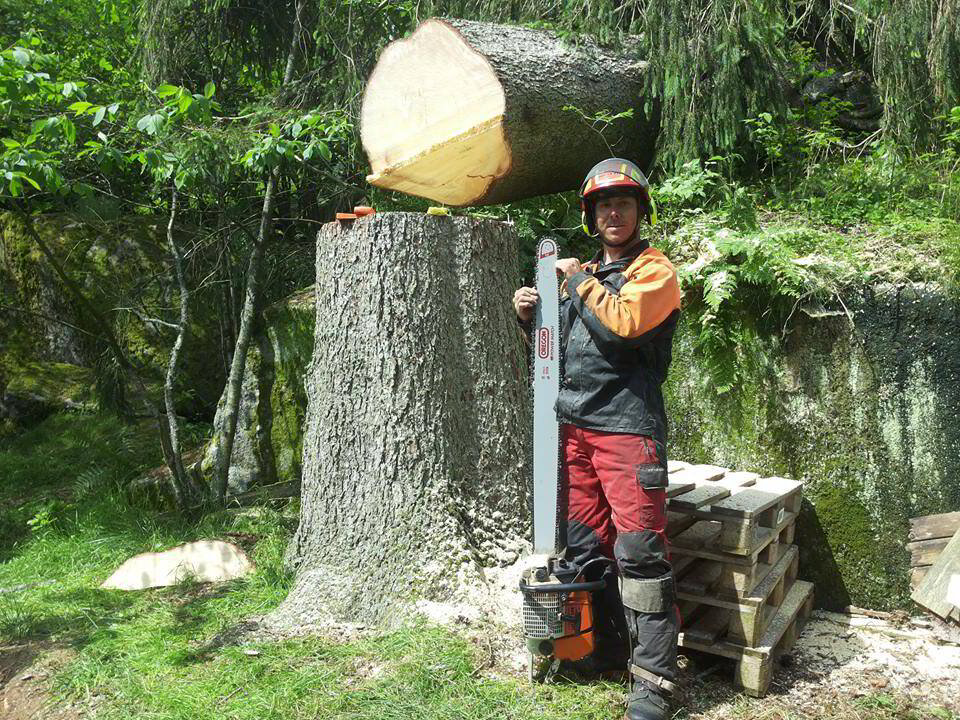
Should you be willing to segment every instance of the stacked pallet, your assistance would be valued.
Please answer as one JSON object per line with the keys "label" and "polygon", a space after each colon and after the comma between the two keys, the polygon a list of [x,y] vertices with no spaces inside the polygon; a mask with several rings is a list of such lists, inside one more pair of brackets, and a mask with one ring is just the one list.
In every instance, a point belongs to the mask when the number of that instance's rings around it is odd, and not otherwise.
{"label": "stacked pallet", "polygon": [[960,511],[940,514],[924,516],[910,519],[910,528],[906,547],[910,554],[910,578],[911,590],[917,590],[932,566],[951,539],[960,529]]}
{"label": "stacked pallet", "polygon": [[801,483],[779,477],[760,478],[756,473],[736,472],[713,466],[671,462],[668,489],[668,531],[682,619],[680,646],[730,658],[736,662],[735,678],[748,694],[759,697],[766,694],[777,658],[792,647],[802,625],[812,609],[813,585],[797,579],[798,553],[794,541],[795,523],[802,499]]}
{"label": "stacked pallet", "polygon": [[945,620],[960,622],[960,511],[911,519],[908,547],[911,553],[911,599],[925,609]]}

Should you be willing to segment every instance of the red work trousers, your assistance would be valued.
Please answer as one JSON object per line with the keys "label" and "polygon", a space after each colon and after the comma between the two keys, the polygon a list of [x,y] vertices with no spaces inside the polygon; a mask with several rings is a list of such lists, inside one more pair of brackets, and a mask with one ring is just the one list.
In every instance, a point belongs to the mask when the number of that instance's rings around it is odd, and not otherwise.
{"label": "red work trousers", "polygon": [[676,672],[677,635],[679,624],[673,593],[672,570],[668,555],[666,532],[666,473],[664,451],[652,438],[640,435],[605,432],[564,424],[561,429],[567,497],[567,546],[565,559],[575,568],[582,568],[597,557],[615,558],[620,578],[653,583],[664,590],[661,612],[641,612],[622,605],[616,584],[610,577],[602,598],[598,598],[595,622],[599,653],[607,646],[614,657],[621,654],[616,647],[630,640],[630,663],[672,681]]}
{"label": "red work trousers", "polygon": [[[561,426],[565,478],[568,491],[568,533],[573,532],[574,546],[579,546],[582,533],[575,526],[585,526],[593,537],[583,539],[606,557],[614,557],[614,545],[618,534],[647,531],[655,535],[662,545],[657,550],[666,551],[666,529],[665,488],[645,487],[643,469],[661,465],[655,441],[647,436],[599,431],[566,424]],[[660,572],[640,574],[644,577],[656,577]]]}

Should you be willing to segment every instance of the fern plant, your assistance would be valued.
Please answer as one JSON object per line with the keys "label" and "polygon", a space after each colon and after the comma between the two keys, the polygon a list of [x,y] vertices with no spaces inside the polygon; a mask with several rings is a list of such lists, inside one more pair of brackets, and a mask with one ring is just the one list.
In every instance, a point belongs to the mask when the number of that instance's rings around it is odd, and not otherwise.
{"label": "fern plant", "polygon": [[691,301],[687,309],[694,314],[697,330],[695,349],[706,371],[708,380],[718,395],[729,393],[749,377],[751,368],[765,364],[764,345],[759,339],[762,334],[775,334],[775,330],[788,322],[799,304],[805,301],[824,301],[835,297],[845,276],[829,267],[829,262],[815,257],[797,257],[794,251],[774,234],[742,234],[727,228],[715,228],[706,242],[706,254],[680,271],[681,284]]}

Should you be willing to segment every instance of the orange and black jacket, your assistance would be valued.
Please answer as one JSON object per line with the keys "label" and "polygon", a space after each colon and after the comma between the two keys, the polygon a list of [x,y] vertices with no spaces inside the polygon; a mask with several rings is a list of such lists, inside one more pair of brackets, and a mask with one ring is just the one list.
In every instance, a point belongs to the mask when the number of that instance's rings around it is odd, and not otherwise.
{"label": "orange and black jacket", "polygon": [[556,408],[559,421],[596,430],[647,435],[666,445],[666,417],[661,388],[671,361],[672,341],[680,310],[681,294],[675,269],[664,254],[643,241],[635,253],[603,266],[601,254],[566,281],[560,304],[563,349],[560,388]]}

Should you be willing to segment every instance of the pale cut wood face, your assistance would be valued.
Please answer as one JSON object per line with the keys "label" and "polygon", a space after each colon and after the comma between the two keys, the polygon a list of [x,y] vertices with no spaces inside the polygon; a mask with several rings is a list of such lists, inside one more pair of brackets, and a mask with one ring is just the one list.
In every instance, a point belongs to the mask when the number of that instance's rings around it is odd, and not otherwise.
{"label": "pale cut wood face", "polygon": [[505,101],[503,87],[487,60],[469,46],[455,29],[438,20],[425,22],[408,40],[393,43],[385,49],[367,86],[361,113],[361,138],[373,171],[367,179],[374,185],[428,198],[452,205],[463,205],[483,196],[493,182],[507,173],[510,167],[510,151],[503,132]]}

